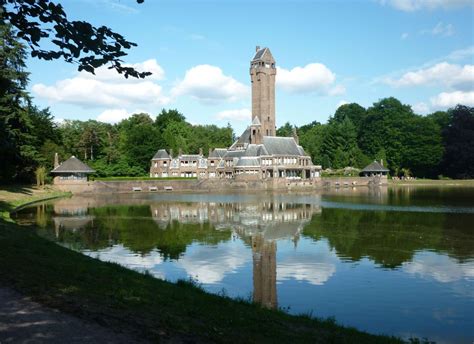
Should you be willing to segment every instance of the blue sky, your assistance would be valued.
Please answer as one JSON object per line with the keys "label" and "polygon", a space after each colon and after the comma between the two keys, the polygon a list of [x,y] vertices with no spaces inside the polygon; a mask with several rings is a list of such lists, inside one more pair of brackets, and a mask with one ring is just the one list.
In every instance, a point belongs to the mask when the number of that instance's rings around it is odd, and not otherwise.
{"label": "blue sky", "polygon": [[341,103],[356,102],[367,107],[382,97],[395,96],[421,114],[448,108],[458,103],[474,106],[474,8],[470,0],[375,0],[371,1],[235,0],[203,1],[197,0],[147,1],[140,5],[131,0],[69,1],[62,2],[70,19],[89,21],[97,25],[106,25],[138,44],[126,57],[126,62],[154,72],[153,76],[144,80],[126,80],[108,71],[98,71],[97,77],[77,72],[74,66],[60,61],[48,62],[29,59],[30,89],[37,105],[49,106],[56,119],[97,119],[114,123],[138,111],[149,112],[153,117],[164,108],[178,108],[191,123],[226,125],[229,121],[238,133],[250,123],[250,90],[249,63],[257,45],[270,47],[278,65],[276,109],[278,127],[288,121],[299,126],[314,121],[326,122]]}

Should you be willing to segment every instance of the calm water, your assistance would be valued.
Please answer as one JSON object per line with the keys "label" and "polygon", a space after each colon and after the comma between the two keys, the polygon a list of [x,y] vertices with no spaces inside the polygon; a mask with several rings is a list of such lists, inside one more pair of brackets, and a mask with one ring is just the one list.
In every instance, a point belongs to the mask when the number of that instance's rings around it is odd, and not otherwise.
{"label": "calm water", "polygon": [[38,224],[40,234],[65,246],[101,260],[116,262],[140,271],[147,270],[156,277],[171,280],[194,278],[208,291],[252,299],[268,307],[281,307],[292,313],[309,313],[323,317],[334,316],[338,322],[371,332],[430,338],[441,343],[472,343],[474,337],[474,188],[406,188],[391,189],[348,188],[312,194],[140,194],[62,199],[25,208],[16,215],[19,224]]}

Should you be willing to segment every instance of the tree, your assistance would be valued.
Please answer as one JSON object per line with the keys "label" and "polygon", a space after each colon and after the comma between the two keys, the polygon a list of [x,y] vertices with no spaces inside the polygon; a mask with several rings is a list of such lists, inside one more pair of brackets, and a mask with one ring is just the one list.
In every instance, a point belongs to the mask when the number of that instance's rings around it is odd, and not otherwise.
{"label": "tree", "polygon": [[[7,21],[18,30],[16,37],[23,40],[30,48],[32,57],[47,60],[63,59],[69,63],[74,63],[78,65],[78,70],[93,73],[96,68],[106,65],[128,78],[129,76],[143,78],[152,74],[148,72],[138,72],[134,68],[124,65],[122,57],[126,55],[125,51],[137,45],[135,43],[128,41],[121,35],[104,26],[96,27],[85,21],[70,21],[67,16],[61,4],[48,0],[1,0],[0,5],[0,13],[3,24]],[[41,46],[44,40],[48,40],[47,49]],[[144,0],[137,0],[139,4]]]}
{"label": "tree", "polygon": [[0,23],[0,154],[2,161],[0,172],[0,181],[10,181],[14,179],[27,179],[30,173],[34,171],[35,159],[37,153],[32,145],[31,124],[28,114],[27,107],[30,101],[26,88],[28,81],[28,74],[25,70],[25,61],[26,54],[24,46],[18,43],[15,38],[10,26]]}
{"label": "tree", "polygon": [[474,178],[474,107],[470,107],[459,105],[448,112],[452,118],[450,123],[443,132],[443,139],[445,146],[445,151],[442,164],[442,169],[445,175],[455,178]]}
{"label": "tree", "polygon": [[361,126],[367,116],[367,112],[365,108],[356,103],[351,103],[349,104],[344,104],[339,107],[336,111],[333,117],[329,119],[329,123],[337,122],[342,123],[346,118],[350,119],[356,128],[358,135],[360,132]]}
{"label": "tree", "polygon": [[142,174],[144,174],[148,171],[151,159],[155,153],[159,146],[158,143],[160,140],[160,134],[154,126],[153,121],[148,114],[140,113],[142,114],[135,114],[131,117],[122,121],[119,125],[120,137],[120,153],[125,157],[126,161],[130,166],[139,168]]}
{"label": "tree", "polygon": [[294,127],[288,122],[287,121],[284,125],[277,129],[276,134],[277,136],[286,137],[292,137],[293,133],[293,129]]}
{"label": "tree", "polygon": [[393,171],[401,167],[405,146],[407,140],[406,136],[410,129],[410,121],[416,116],[409,105],[404,105],[394,97],[382,99],[367,110],[367,116],[362,124],[359,142],[359,146],[368,157],[374,157],[381,149],[385,149],[387,160],[387,166]]}

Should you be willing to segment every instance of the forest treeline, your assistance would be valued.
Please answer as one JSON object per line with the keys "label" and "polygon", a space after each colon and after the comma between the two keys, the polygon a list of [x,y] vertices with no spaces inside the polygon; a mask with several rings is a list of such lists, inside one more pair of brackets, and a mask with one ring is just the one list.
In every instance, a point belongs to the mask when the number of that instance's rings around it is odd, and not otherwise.
{"label": "forest treeline", "polygon": [[[184,153],[197,153],[201,147],[206,155],[209,148],[230,146],[235,138],[232,128],[212,125],[193,125],[187,122],[185,116],[177,110],[162,110],[156,117],[144,113],[136,114],[116,124],[103,123],[93,120],[67,120],[58,124],[48,109],[38,109],[27,91],[28,75],[25,64],[26,48],[16,40],[9,26],[0,24],[0,155],[2,160],[0,166],[0,183],[33,181],[38,168],[52,169],[55,152],[64,160],[74,155],[96,169],[98,176],[147,176],[151,157],[160,148],[172,149],[176,154],[180,148]],[[460,105],[451,110],[438,112],[425,116],[416,115],[410,107],[393,98],[384,98],[366,109],[355,103],[340,106],[326,124],[315,122],[297,128],[300,143],[312,158],[314,163],[327,168],[337,169],[349,166],[361,168],[375,159],[383,159],[393,175],[410,174],[419,177],[436,177],[441,175],[454,178],[474,178],[474,108]],[[293,128],[289,122],[276,131],[279,136],[292,136]]]}

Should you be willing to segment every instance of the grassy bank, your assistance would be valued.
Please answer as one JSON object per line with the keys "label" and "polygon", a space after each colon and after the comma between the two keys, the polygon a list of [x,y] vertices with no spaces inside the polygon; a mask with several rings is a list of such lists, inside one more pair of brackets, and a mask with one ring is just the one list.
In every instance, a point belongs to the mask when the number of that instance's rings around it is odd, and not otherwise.
{"label": "grassy bank", "polygon": [[10,212],[14,209],[26,204],[42,200],[66,196],[70,195],[70,193],[59,191],[48,185],[43,188],[38,188],[29,186],[15,185],[10,185],[6,186],[0,186],[0,220],[11,221],[10,216]]}
{"label": "grassy bank", "polygon": [[[319,320],[303,316],[295,317],[280,311],[267,310],[248,302],[235,300],[206,293],[191,283],[185,282],[174,284],[126,269],[115,264],[102,262],[69,250],[36,235],[33,228],[21,227],[0,218],[0,284],[12,287],[39,302],[126,333],[157,341],[186,342],[273,343],[277,342],[340,343],[401,343],[398,338],[370,335],[351,328],[342,327],[329,320]],[[0,195],[5,211],[38,195],[23,195],[20,190],[17,198],[2,191]],[[43,196],[52,197],[54,191]]]}

